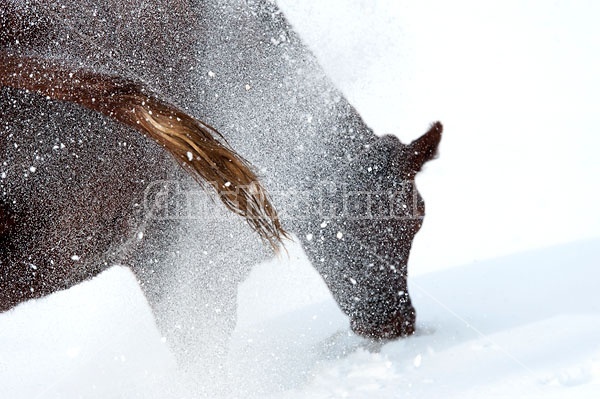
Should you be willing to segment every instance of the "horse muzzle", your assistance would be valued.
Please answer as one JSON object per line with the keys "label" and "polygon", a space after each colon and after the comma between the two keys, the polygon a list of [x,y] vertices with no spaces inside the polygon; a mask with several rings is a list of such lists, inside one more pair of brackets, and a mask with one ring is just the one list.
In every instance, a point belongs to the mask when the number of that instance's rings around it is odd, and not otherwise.
{"label": "horse muzzle", "polygon": [[411,305],[408,309],[396,312],[386,319],[378,318],[374,320],[363,320],[355,318],[351,318],[351,328],[353,332],[362,337],[379,340],[391,340],[412,335],[415,331],[416,313],[414,308]]}

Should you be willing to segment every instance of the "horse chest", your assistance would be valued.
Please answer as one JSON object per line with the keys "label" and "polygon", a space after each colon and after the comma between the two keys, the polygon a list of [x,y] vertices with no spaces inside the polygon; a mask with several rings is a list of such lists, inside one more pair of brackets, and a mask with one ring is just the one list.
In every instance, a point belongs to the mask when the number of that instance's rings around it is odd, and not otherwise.
{"label": "horse chest", "polygon": [[118,253],[131,236],[142,219],[141,206],[147,180],[168,178],[169,171],[179,168],[147,139],[99,115],[68,104],[52,102],[36,96],[3,89],[0,98],[1,107],[0,122],[1,129],[0,204],[2,211],[0,261],[3,273],[0,279],[3,308],[29,298],[35,298],[72,285],[97,274],[112,260],[117,261],[124,256]]}

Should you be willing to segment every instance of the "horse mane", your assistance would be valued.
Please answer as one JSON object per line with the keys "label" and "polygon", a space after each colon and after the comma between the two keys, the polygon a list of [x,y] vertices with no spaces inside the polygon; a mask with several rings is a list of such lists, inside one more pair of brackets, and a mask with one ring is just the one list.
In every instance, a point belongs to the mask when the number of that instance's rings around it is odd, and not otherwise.
{"label": "horse mane", "polygon": [[287,234],[280,222],[276,211],[248,161],[234,151],[219,132],[207,124],[190,116],[175,106],[162,100],[142,85],[131,80],[81,69],[73,69],[50,60],[9,54],[0,50],[0,87],[4,86],[34,92],[54,100],[74,103],[103,114],[148,136],[169,152],[184,169],[190,173],[199,184],[214,189],[227,209],[243,217],[252,228],[277,252]]}

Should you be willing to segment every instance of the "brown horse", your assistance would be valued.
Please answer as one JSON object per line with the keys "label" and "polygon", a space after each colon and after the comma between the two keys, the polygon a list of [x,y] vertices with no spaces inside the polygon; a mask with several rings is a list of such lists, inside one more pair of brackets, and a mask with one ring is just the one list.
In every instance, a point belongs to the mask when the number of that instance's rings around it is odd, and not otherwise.
{"label": "brown horse", "polygon": [[[225,337],[235,321],[223,315],[234,313],[236,288],[251,266],[273,253],[256,236],[277,249],[289,231],[299,238],[311,262],[322,276],[356,333],[371,338],[393,338],[414,333],[415,315],[407,289],[407,263],[412,240],[422,224],[424,204],[414,185],[415,174],[436,154],[443,126],[436,122],[425,135],[407,146],[390,136],[378,138],[330,82],[271,1],[244,2],[232,0],[180,1],[153,0],[134,5],[129,2],[77,0],[64,7],[61,2],[0,0],[0,312],[29,299],[38,298],[90,278],[114,264],[128,265],[135,272],[161,327],[181,356],[193,356],[195,347],[205,350],[215,343],[203,341],[201,330],[208,325],[221,325]],[[217,193],[221,207],[194,189],[199,183]],[[240,218],[229,217],[222,210],[234,211]]]}

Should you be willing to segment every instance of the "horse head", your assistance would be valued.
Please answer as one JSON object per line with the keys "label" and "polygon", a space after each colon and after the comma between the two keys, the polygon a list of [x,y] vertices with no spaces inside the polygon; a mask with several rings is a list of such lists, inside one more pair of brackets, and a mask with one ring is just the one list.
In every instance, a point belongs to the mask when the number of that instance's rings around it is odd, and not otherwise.
{"label": "horse head", "polygon": [[415,185],[414,179],[425,163],[435,157],[442,132],[442,126],[439,122],[432,125],[428,132],[408,145],[403,144],[394,136],[384,136],[368,147],[351,162],[334,174],[335,182],[328,180],[313,196],[313,201],[319,205],[311,211],[317,216],[303,226],[305,234],[302,238],[309,257],[320,272],[341,308],[350,318],[352,329],[359,335],[379,339],[389,339],[412,334],[415,328],[415,313],[407,289],[407,264],[413,239],[421,227],[424,215],[424,202]]}

